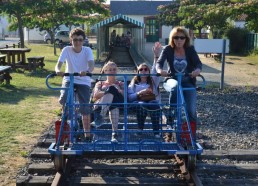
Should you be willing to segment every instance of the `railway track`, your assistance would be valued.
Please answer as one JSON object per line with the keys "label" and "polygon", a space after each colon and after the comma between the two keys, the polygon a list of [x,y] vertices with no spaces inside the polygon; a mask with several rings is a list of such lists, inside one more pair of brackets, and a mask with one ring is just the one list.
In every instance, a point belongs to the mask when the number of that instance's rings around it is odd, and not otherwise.
{"label": "railway track", "polygon": [[[133,184],[144,185],[205,185],[209,186],[214,185],[258,185],[258,167],[257,162],[258,152],[254,151],[214,151],[210,150],[204,151],[203,155],[197,159],[197,165],[195,170],[189,171],[184,161],[183,156],[171,156],[153,153],[143,154],[132,154],[128,155],[124,154],[119,155],[111,153],[93,153],[66,159],[66,164],[64,172],[56,172],[51,156],[48,152],[48,148],[55,140],[54,121],[41,137],[30,155],[29,164],[20,171],[17,176],[16,186],[61,185],[129,185]],[[112,55],[122,57],[120,58],[113,58],[113,61],[124,61],[118,64],[120,70],[127,73],[133,71],[135,67],[135,61],[142,61],[140,60],[135,60],[125,53],[127,52],[119,48],[114,50]],[[162,102],[168,102],[168,96],[166,92],[161,89],[162,98]]]}
{"label": "railway track", "polygon": [[226,153],[223,151],[216,151],[208,150],[204,152],[201,158],[197,160],[196,170],[187,174],[189,172],[172,156],[158,156],[154,154],[150,155],[131,155],[118,157],[112,154],[108,155],[98,154],[76,157],[76,159],[68,159],[65,173],[61,174],[55,171],[54,165],[47,150],[51,142],[55,141],[54,137],[53,124],[46,133],[42,137],[35,148],[30,155],[30,164],[21,171],[17,178],[17,186],[50,185],[93,185],[93,183],[97,185],[127,185],[132,184],[147,185],[215,185],[235,185],[257,185],[258,181],[258,166],[256,158],[258,151],[230,151]]}
{"label": "railway track", "polygon": [[103,185],[127,185],[131,184],[166,185],[217,185],[257,185],[258,181],[258,176],[257,151],[222,151],[206,150],[202,155],[197,161],[196,171],[190,172],[190,177],[183,165],[172,156],[158,156],[154,154],[126,156],[124,155],[119,157],[111,154],[107,156],[99,154],[88,155],[68,160],[65,173],[56,173],[51,157],[47,150],[51,143],[55,141],[54,130],[54,123],[41,138],[30,155],[30,164],[20,172],[17,178],[17,186],[47,185],[90,185],[94,184]]}
{"label": "railway track", "polygon": [[[17,185],[93,185],[93,183],[97,185],[127,185],[131,184],[150,185],[187,185],[186,179],[185,168],[181,169],[185,171],[180,171],[180,166],[183,167],[183,165],[178,163],[173,156],[169,157],[166,155],[155,154],[137,155],[139,154],[131,155],[123,155],[119,156],[110,154],[109,155],[96,153],[96,154],[87,155],[69,159],[67,158],[65,170],[63,173],[56,172],[47,149],[51,142],[55,140],[54,138],[53,129],[51,128],[48,134],[43,139],[42,143],[38,143],[38,145],[30,155],[31,160],[30,164],[26,169],[26,175],[19,176],[17,179]],[[188,182],[191,181],[189,177]]]}
{"label": "railway track", "polygon": [[77,157],[74,159],[68,159],[65,173],[60,174],[56,172],[50,155],[47,150],[51,143],[55,141],[54,123],[53,123],[41,138],[30,155],[30,162],[28,166],[24,168],[17,178],[17,185],[27,186],[38,185],[93,185],[93,183],[97,185],[127,185],[132,184],[147,185],[203,185],[207,186],[214,185],[225,185],[230,186],[241,185],[257,185],[258,181],[258,151],[235,150],[230,151],[212,150],[205,150],[201,157],[197,159],[196,167],[195,171],[188,172],[182,163],[180,159],[178,160],[173,156],[168,157],[167,155],[162,156],[157,154],[139,155],[123,155],[119,156],[111,154],[107,155],[99,154],[94,154]]}

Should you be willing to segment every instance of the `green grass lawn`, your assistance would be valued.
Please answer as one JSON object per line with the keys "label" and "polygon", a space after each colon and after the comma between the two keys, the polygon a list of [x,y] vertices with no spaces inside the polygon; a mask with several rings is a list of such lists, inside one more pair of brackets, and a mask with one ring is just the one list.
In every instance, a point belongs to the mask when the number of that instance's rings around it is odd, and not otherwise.
{"label": "green grass lawn", "polygon": [[[45,82],[46,76],[54,71],[54,67],[58,59],[60,52],[57,48],[57,56],[54,55],[53,48],[51,45],[41,44],[43,45],[35,44],[31,44],[26,46],[32,49],[30,53],[26,53],[26,57],[35,56],[45,56],[45,67],[34,72],[19,70],[11,72],[12,79],[10,87],[4,84],[0,84],[0,141],[1,139],[0,148],[0,185],[15,185],[15,178],[17,170],[26,163],[26,158],[35,143],[36,143],[37,139],[45,129],[49,127],[53,120],[57,118],[56,112],[61,108],[58,102],[59,91],[54,91],[47,88]],[[52,85],[61,85],[62,80],[59,76],[50,80]]]}

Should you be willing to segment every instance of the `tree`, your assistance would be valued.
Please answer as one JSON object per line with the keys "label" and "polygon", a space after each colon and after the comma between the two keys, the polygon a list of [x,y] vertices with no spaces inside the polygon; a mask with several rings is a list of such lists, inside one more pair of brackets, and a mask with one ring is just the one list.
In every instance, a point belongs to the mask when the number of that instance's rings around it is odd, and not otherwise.
{"label": "tree", "polygon": [[204,15],[206,11],[206,5],[204,4],[190,4],[188,5],[180,6],[179,11],[179,17],[183,18],[182,19],[180,23],[180,24],[185,26],[188,28],[193,30],[198,29],[200,39],[201,37],[201,30],[207,26],[207,23],[205,19],[204,20]]}
{"label": "tree", "polygon": [[[88,21],[93,21],[91,20],[95,18],[90,15],[98,13],[99,14],[105,17],[105,16],[109,15],[109,12],[103,4],[102,1],[98,1],[76,0],[38,0],[34,7],[29,10],[31,16],[26,18],[24,21],[26,26],[30,28],[39,28],[39,30],[45,30],[49,33],[51,37],[52,43],[54,42],[54,36],[55,32],[59,29],[61,25],[65,25],[69,27],[83,24]],[[54,43],[54,54],[56,54],[56,48]]]}
{"label": "tree", "polygon": [[177,25],[182,25],[188,28],[193,30],[197,29],[200,37],[202,28],[208,28],[212,30],[212,31],[216,31],[220,33],[224,28],[228,26],[227,20],[230,15],[230,6],[229,6],[232,2],[229,0],[180,0],[182,1],[176,1],[175,5],[172,3],[168,6],[159,7],[159,20],[163,20],[162,24],[171,25],[170,20],[177,20],[179,24]]}
{"label": "tree", "polygon": [[239,16],[240,15],[246,15],[245,22],[246,22],[245,25],[248,29],[254,32],[258,32],[258,1],[254,0],[247,0],[241,3],[236,3],[234,7],[235,9],[235,18]]}
{"label": "tree", "polygon": [[18,28],[20,39],[22,49],[24,46],[24,39],[23,24],[23,20],[27,15],[27,8],[33,4],[34,3],[33,0],[4,0],[0,2],[0,12],[1,12],[9,17],[13,24],[9,25],[12,30],[16,30]]}
{"label": "tree", "polygon": [[213,34],[213,38],[221,38],[224,33],[224,32],[229,26],[228,18],[231,16],[231,9],[232,11],[231,5],[227,4],[224,4],[224,2],[220,2],[216,4],[210,4],[206,6],[206,13],[204,14],[204,18],[206,21],[207,25],[212,33]]}
{"label": "tree", "polygon": [[[16,28],[15,25],[18,25],[20,36],[21,44],[24,48],[24,40],[23,27],[34,28],[39,28],[39,30],[45,30],[49,32],[53,42],[54,38],[54,33],[59,29],[60,25],[65,25],[69,27],[73,25],[79,25],[95,18],[90,15],[98,13],[100,15],[105,17],[109,15],[109,11],[103,4],[104,0],[41,0],[36,0],[38,1],[30,0],[5,0],[1,2],[0,10],[4,12],[12,18],[12,29]],[[55,48],[54,46],[54,53],[56,53]]]}
{"label": "tree", "polygon": [[156,16],[158,21],[161,25],[165,25],[170,26],[170,25],[175,26],[180,24],[180,18],[178,16],[178,12],[180,5],[180,1],[178,0],[175,1],[169,4],[165,5],[160,5],[158,8],[159,14]]}

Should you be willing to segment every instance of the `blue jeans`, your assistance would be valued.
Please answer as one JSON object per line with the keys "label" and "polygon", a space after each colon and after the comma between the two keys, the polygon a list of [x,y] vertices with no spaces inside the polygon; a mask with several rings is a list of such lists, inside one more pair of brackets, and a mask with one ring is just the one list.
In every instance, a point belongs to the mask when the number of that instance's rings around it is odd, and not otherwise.
{"label": "blue jeans", "polygon": [[[195,122],[197,121],[196,105],[197,99],[197,95],[195,87],[192,83],[182,83],[182,87],[185,88],[195,88],[192,90],[184,90],[183,93],[186,105],[186,109],[189,117],[189,120]],[[170,99],[170,104],[176,104],[177,102],[177,87],[175,87],[175,88],[171,93],[170,91],[169,101]]]}
{"label": "blue jeans", "polygon": [[[161,114],[160,107],[157,100],[151,100],[153,101],[145,102],[140,101],[136,101],[133,103],[138,103],[136,107],[136,113],[138,125],[138,128],[142,130],[143,128],[144,130],[144,125],[146,118],[149,112],[152,124],[152,128],[154,132],[154,134],[158,134],[158,132],[160,128],[160,120]],[[151,103],[154,105],[141,105],[141,103]]]}
{"label": "blue jeans", "polygon": [[[90,99],[90,87],[86,85],[76,84],[74,84],[74,88],[76,89],[76,93],[78,97],[79,103],[80,103],[79,112],[84,115],[87,115],[91,113],[91,109],[89,105],[88,106]],[[59,100],[59,103],[64,106],[65,106],[67,99],[68,94],[68,90],[62,90],[59,92],[61,92]],[[66,88],[70,86],[70,82],[63,82],[62,85],[62,87],[66,87]]]}

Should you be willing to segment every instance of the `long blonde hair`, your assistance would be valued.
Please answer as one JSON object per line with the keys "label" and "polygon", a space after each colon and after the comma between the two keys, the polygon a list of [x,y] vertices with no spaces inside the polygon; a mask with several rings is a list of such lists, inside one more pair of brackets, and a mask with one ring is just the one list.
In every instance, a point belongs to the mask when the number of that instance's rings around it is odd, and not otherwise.
{"label": "long blonde hair", "polygon": [[115,66],[116,70],[117,68],[117,67],[116,63],[112,61],[108,61],[103,67],[101,71],[101,73],[105,73],[103,72],[110,66]]}
{"label": "long blonde hair", "polygon": [[174,27],[171,31],[169,37],[169,45],[173,48],[175,48],[175,44],[173,40],[173,38],[177,33],[181,33],[184,34],[185,38],[186,36],[186,40],[184,44],[184,47],[189,47],[191,45],[190,42],[190,37],[188,31],[183,27],[177,26],[179,27]]}

